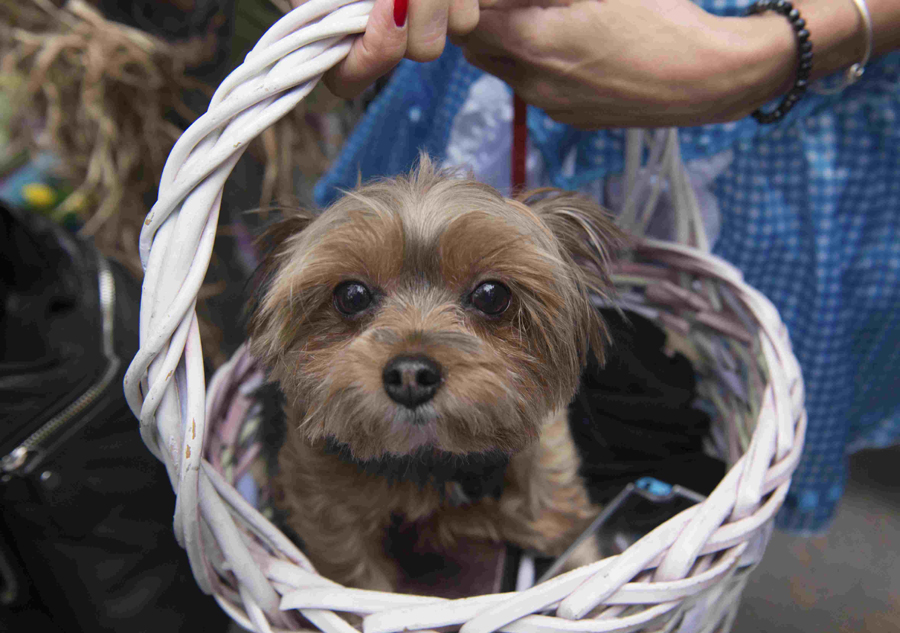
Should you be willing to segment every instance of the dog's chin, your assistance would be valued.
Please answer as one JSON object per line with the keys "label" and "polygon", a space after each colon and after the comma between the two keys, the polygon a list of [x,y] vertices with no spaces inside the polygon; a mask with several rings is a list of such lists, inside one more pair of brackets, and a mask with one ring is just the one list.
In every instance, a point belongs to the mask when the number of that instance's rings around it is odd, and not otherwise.
{"label": "dog's chin", "polygon": [[412,409],[398,407],[394,410],[385,436],[389,442],[386,452],[405,455],[420,451],[437,450],[443,450],[438,427],[440,423],[439,416],[430,404]]}

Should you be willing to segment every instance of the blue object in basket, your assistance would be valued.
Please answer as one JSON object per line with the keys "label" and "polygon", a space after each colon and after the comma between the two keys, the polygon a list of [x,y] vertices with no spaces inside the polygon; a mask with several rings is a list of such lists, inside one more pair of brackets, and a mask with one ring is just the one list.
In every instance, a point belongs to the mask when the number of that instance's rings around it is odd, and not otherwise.
{"label": "blue object in basket", "polygon": [[636,487],[655,497],[659,497],[663,498],[671,495],[673,491],[672,485],[651,477],[642,477],[634,483]]}

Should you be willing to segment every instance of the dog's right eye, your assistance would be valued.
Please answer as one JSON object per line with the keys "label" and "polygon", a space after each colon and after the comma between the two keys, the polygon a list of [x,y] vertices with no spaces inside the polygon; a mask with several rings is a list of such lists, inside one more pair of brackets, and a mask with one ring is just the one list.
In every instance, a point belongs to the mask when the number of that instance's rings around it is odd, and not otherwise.
{"label": "dog's right eye", "polygon": [[372,295],[368,288],[362,283],[355,281],[346,281],[337,286],[334,292],[334,304],[337,310],[347,316],[352,316],[361,312],[370,306],[372,299]]}

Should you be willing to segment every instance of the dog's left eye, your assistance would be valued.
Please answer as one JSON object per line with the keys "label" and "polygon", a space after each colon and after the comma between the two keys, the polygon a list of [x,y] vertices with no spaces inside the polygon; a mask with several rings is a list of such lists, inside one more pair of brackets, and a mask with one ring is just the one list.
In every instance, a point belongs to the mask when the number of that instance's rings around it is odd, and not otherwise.
{"label": "dog's left eye", "polygon": [[471,294],[470,299],[473,306],[479,311],[491,316],[495,316],[504,312],[510,304],[511,294],[510,290],[504,285],[495,281],[486,281],[478,286]]}
{"label": "dog's left eye", "polygon": [[367,287],[361,283],[356,281],[348,281],[337,286],[334,292],[334,303],[336,308],[345,315],[350,316],[357,314],[368,308],[372,301],[372,297],[371,293]]}

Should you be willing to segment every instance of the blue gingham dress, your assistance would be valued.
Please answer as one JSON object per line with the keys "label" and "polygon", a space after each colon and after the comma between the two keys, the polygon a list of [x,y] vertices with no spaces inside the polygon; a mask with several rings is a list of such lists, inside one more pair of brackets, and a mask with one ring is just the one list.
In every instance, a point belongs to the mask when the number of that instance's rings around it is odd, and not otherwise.
{"label": "blue gingham dress", "polygon": [[[762,127],[749,118],[735,123],[685,128],[680,135],[685,162],[732,151],[732,162],[709,184],[721,213],[721,232],[713,251],[743,270],[746,281],[767,295],[778,308],[787,326],[806,381],[809,424],[804,453],[777,524],[783,529],[811,534],[826,528],[845,487],[847,452],[862,448],[890,446],[900,435],[900,84],[900,52],[872,61],[862,80],[835,97],[809,93],[781,123]],[[445,153],[454,119],[481,72],[466,63],[459,50],[449,46],[440,60],[427,64],[402,63],[355,130],[334,167],[315,187],[318,204],[332,202],[340,188],[352,188],[359,174],[364,178],[408,172],[420,148],[441,159]],[[583,132],[555,122],[533,107],[528,116],[530,140],[539,151],[550,182],[570,190],[623,171],[624,131]],[[707,0],[699,4],[713,13],[739,15],[750,2],[746,0]]]}

